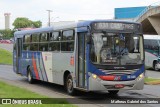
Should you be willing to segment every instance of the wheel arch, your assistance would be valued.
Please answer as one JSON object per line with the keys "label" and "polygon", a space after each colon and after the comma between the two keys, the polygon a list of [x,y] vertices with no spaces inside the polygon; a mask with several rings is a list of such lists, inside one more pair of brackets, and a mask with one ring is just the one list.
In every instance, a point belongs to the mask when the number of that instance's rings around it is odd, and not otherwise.
{"label": "wheel arch", "polygon": [[26,74],[27,76],[30,68],[30,71],[31,71],[30,67],[32,66],[30,65],[28,65],[26,70],[27,71]]}
{"label": "wheel arch", "polygon": [[153,64],[152,66],[154,69],[154,65],[157,61],[157,60],[153,60]]}

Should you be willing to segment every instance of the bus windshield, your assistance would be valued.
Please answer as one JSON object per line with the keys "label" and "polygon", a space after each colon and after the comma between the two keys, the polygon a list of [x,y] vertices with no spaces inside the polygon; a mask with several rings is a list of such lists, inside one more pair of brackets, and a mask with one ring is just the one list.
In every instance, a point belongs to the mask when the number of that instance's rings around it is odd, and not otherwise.
{"label": "bus windshield", "polygon": [[93,33],[92,37],[91,48],[91,53],[90,51],[91,57],[90,56],[91,60],[94,64],[117,65],[131,65],[142,64],[143,62],[144,57],[143,50],[143,39],[141,35],[136,35],[129,33]]}

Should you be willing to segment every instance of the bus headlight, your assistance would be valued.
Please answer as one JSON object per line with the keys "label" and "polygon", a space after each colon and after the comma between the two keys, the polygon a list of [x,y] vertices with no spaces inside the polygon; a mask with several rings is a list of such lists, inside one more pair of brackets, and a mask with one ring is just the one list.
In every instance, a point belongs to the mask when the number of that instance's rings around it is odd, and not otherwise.
{"label": "bus headlight", "polygon": [[143,77],[144,79],[144,73],[143,73],[139,75],[136,80],[138,81],[142,79]]}
{"label": "bus headlight", "polygon": [[92,74],[92,77],[95,79],[97,79],[97,75],[96,74]]}

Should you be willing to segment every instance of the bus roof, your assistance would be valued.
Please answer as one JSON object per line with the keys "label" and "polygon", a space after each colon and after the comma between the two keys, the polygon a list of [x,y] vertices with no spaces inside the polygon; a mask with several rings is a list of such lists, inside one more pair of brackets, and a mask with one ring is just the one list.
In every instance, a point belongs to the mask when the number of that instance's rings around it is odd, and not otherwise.
{"label": "bus roof", "polygon": [[82,21],[78,22],[77,26],[87,26],[91,24],[91,23],[98,22],[112,22],[123,23],[127,23],[140,24],[140,23],[128,21],[116,20],[89,20],[87,21]]}
{"label": "bus roof", "polygon": [[43,28],[39,28],[27,30],[19,31],[15,32],[14,35],[18,35],[31,34],[35,33],[44,32],[53,31],[53,27],[47,27]]}
{"label": "bus roof", "polygon": [[160,39],[160,35],[144,35],[144,39]]}
{"label": "bus roof", "polygon": [[81,27],[86,27],[91,25],[91,23],[100,22],[112,22],[123,23],[127,23],[140,24],[136,22],[123,21],[117,20],[89,20],[87,21],[81,21],[73,23],[73,21],[71,24],[67,24],[59,26],[48,27],[40,28],[32,29],[30,30],[18,31],[13,34],[17,37],[20,37],[26,34],[30,34],[44,32],[50,32],[54,30],[65,29],[69,28],[73,28],[78,27],[76,28]]}

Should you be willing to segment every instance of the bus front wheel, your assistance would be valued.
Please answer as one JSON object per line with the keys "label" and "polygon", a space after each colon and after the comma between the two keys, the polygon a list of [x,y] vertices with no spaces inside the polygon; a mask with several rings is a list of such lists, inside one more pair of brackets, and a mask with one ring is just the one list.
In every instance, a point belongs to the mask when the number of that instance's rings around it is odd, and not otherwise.
{"label": "bus front wheel", "polygon": [[70,95],[74,95],[75,93],[75,89],[73,87],[73,80],[71,74],[68,74],[66,78],[65,84],[65,88],[66,88],[68,94]]}

